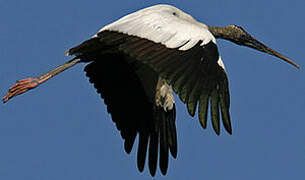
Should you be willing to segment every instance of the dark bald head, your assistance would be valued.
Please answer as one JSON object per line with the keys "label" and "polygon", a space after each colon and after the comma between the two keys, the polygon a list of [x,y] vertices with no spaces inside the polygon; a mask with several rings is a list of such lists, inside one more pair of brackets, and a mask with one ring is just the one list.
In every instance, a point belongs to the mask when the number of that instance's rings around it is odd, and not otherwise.
{"label": "dark bald head", "polygon": [[215,37],[216,38],[225,39],[235,43],[242,46],[246,46],[251,48],[277,57],[289,63],[298,68],[300,68],[300,66],[295,63],[291,60],[289,59],[265,45],[254,38],[241,27],[236,25],[230,25],[226,27],[224,27],[208,26],[209,30]]}

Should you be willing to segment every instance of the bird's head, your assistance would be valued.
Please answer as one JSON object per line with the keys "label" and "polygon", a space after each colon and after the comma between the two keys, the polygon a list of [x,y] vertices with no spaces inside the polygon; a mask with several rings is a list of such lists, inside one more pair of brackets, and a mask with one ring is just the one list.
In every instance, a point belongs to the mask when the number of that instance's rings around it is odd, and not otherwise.
{"label": "bird's head", "polygon": [[215,37],[216,38],[225,39],[235,43],[242,46],[246,46],[251,48],[277,57],[285,61],[299,69],[300,69],[300,66],[296,64],[296,63],[277,52],[260,42],[254,38],[241,27],[236,25],[230,25],[226,27],[222,27],[208,26],[209,30]]}

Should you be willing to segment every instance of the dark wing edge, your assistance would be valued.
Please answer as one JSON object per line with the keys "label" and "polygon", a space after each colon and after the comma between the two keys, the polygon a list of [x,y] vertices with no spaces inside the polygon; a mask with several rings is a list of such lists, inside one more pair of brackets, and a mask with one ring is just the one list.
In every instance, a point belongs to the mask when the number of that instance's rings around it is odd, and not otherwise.
{"label": "dark wing edge", "polygon": [[[170,151],[173,157],[176,158],[177,154],[177,139],[175,123],[175,107],[169,111],[165,111],[161,108],[155,105],[153,99],[149,97],[142,84],[138,74],[135,73],[135,68],[142,67],[141,63],[133,64],[135,63],[127,63],[122,55],[107,54],[109,55],[95,55],[95,61],[87,65],[84,70],[90,81],[104,100],[104,102],[107,106],[107,111],[111,114],[112,118],[121,134],[121,135],[124,140],[124,146],[125,152],[129,154],[131,152],[137,135],[139,135],[139,140],[137,156],[137,163],[139,171],[142,172],[144,169],[147,152],[148,152],[148,162],[150,173],[153,177],[156,172],[158,156],[159,151],[160,164],[160,168],[163,175],[166,174],[168,166],[168,152]],[[146,77],[145,71],[141,71],[142,78]],[[87,51],[91,54],[99,54],[97,53],[91,53],[88,47]],[[152,83],[152,87],[156,87],[156,83]],[[85,57],[87,53],[83,53],[82,56]],[[148,74],[147,78],[152,78]],[[150,82],[154,82],[152,79]]]}
{"label": "dark wing edge", "polygon": [[[187,105],[188,112],[193,117],[198,104],[199,103],[198,114],[202,128],[206,128],[207,124],[207,119],[208,109],[210,109],[212,124],[213,128],[218,136],[220,133],[220,113],[225,128],[228,133],[232,134],[229,111],[230,104],[230,100],[227,76],[224,69],[217,62],[219,58],[218,50],[216,44],[212,41],[202,46],[200,41],[191,49],[184,51],[179,50],[179,47],[174,49],[166,48],[166,46],[146,39],[117,32],[107,31],[102,31],[96,36],[100,37],[103,42],[109,45],[113,44],[118,46],[119,51],[124,53],[141,62],[148,65],[170,84],[183,102]],[[109,36],[115,36],[120,43],[112,40]]]}
{"label": "dark wing edge", "polygon": [[[109,31],[102,31],[91,39],[86,41],[80,45],[67,51],[67,55],[76,55],[82,57],[86,57],[84,61],[89,62],[88,58],[96,61],[91,63],[97,63],[96,59],[99,55],[101,51],[109,53],[119,54],[130,57],[125,61],[131,64],[138,62],[143,65],[147,65],[170,84],[179,97],[187,106],[188,111],[191,116],[194,116],[198,105],[198,116],[202,127],[206,129],[208,112],[210,110],[213,129],[219,136],[220,132],[220,114],[225,128],[228,133],[232,134],[229,110],[230,106],[230,100],[228,84],[228,80],[224,69],[217,63],[219,56],[217,46],[212,41],[201,47],[201,40],[191,49],[182,52],[178,48],[174,49],[170,49],[159,43],[155,43],[149,40],[117,32]],[[148,134],[140,130],[136,124],[125,127],[130,127],[130,133],[121,130],[121,120],[116,120],[116,116],[111,109],[117,109],[119,113],[120,107],[112,108],[107,99],[108,95],[103,88],[96,84],[98,80],[92,74],[92,78],[87,71],[87,76],[95,86],[107,105],[108,112],[110,112],[113,120],[117,125],[125,142],[124,146],[127,153],[131,153],[135,138],[139,133],[138,164],[139,171],[143,171],[145,162],[146,149],[149,148],[149,166],[152,177],[155,173],[156,165],[156,152],[158,148],[156,144],[160,145],[160,153],[165,152],[162,156],[163,163],[168,157],[168,150],[161,151],[170,144],[168,139],[167,144],[161,141],[160,136],[164,136],[168,138],[176,137],[175,117],[175,108],[170,112],[164,112],[158,115],[158,108],[154,108],[153,113],[156,119],[167,119],[164,117],[173,117],[166,121],[161,121],[163,126],[158,133],[155,129],[155,134]],[[159,159],[160,167],[162,174],[166,173],[168,164],[162,163]],[[176,157],[177,147],[176,143],[173,147],[169,149],[173,157]],[[160,131],[165,127],[170,128],[165,131]],[[175,136],[172,136],[169,131],[174,132]],[[160,144],[156,143],[158,138]],[[155,119],[150,122],[157,122]],[[124,135],[125,132],[130,135]],[[113,68],[116,68],[114,64]]]}

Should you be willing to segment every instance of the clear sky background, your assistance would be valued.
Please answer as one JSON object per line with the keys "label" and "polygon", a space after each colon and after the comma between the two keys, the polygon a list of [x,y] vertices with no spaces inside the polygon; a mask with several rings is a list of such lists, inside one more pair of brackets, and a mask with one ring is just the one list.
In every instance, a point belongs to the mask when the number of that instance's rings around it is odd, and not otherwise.
{"label": "clear sky background", "polygon": [[[155,179],[203,179],[216,180],[245,179],[249,180],[266,179],[305,179],[305,64],[304,60],[305,25],[304,20],[305,0],[290,1],[268,0],[245,1],[241,0],[229,1],[177,0],[166,2],[184,10],[203,23],[222,26],[233,24],[241,25],[256,38],[294,60],[304,68],[299,70],[271,56],[218,39],[219,50],[228,72],[231,94],[231,113],[233,128],[233,136],[228,135],[223,128],[221,136],[215,136],[210,123],[205,131],[200,127],[198,119],[189,117],[184,104],[177,99],[177,111],[178,155],[176,160],[170,159],[168,174],[164,178],[158,169]],[[83,73],[84,64],[79,64],[36,89],[16,98],[5,104],[0,104],[0,180],[68,180],[151,179],[147,166],[142,174],[138,172],[136,164],[136,153],[135,148],[129,156],[125,154],[121,137],[110,117],[102,100]],[[0,93],[2,97],[16,80],[39,75],[68,60],[64,55],[65,50],[78,44],[92,36],[103,26],[133,11],[165,1],[121,0],[104,1],[100,0],[58,0],[48,1],[28,0],[0,0]]]}

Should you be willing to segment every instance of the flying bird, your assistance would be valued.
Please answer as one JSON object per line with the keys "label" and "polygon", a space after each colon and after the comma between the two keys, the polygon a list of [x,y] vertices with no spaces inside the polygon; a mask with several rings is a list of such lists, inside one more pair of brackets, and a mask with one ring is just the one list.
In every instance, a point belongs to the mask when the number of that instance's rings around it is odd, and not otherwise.
{"label": "flying bird", "polygon": [[175,159],[177,155],[177,140],[175,120],[175,101],[173,95],[174,91],[186,105],[190,116],[194,116],[197,108],[200,123],[203,128],[207,128],[207,117],[209,111],[212,127],[219,136],[221,126],[220,118],[226,131],[230,134],[232,133],[229,110],[230,106],[230,99],[228,83],[225,67],[218,51],[216,43],[216,38],[228,40],[239,45],[246,46],[277,57],[300,69],[297,64],[253,38],[241,27],[234,25],[223,27],[209,26],[199,22],[190,15],[171,5],[155,5],[135,12],[125,16],[116,21],[105,26],[89,39],[67,51],[66,56],[74,56],[73,59],[38,77],[20,80],[12,86],[2,100],[4,103],[14,97],[38,86],[63,71],[79,63],[88,63],[84,70],[89,79],[103,99],[112,118],[124,141],[124,150],[129,154],[132,150],[137,135],[139,139],[137,154],[137,163],[140,173],[144,168],[147,155],[150,175],[155,176],[158,160],[160,169],[163,175],[167,174],[169,154]]}

